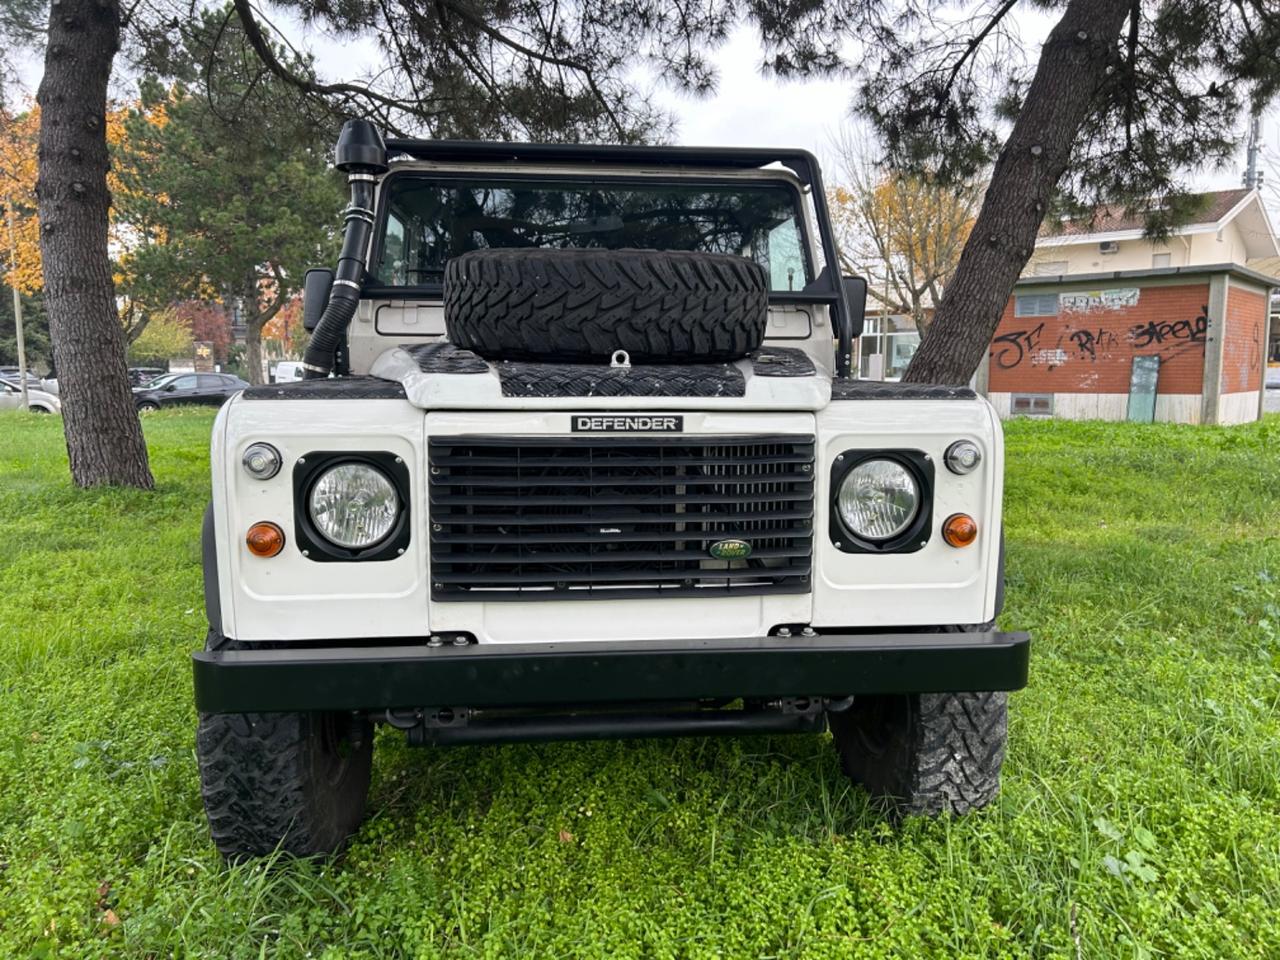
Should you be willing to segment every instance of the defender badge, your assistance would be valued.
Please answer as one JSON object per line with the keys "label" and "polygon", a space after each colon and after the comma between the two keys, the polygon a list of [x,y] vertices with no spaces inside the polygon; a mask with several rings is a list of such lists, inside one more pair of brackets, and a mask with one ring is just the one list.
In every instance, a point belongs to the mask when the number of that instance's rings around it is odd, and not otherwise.
{"label": "defender badge", "polygon": [[748,558],[752,552],[752,544],[740,539],[724,539],[711,544],[708,551],[713,558],[720,560],[740,560]]}

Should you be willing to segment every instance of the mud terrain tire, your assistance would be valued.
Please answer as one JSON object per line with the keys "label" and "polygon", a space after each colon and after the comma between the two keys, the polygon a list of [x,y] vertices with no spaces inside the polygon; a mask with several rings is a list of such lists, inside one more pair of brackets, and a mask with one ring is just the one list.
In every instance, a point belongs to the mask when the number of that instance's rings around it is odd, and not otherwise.
{"label": "mud terrain tire", "polygon": [[277,847],[287,854],[302,857],[333,853],[341,848],[363,819],[371,771],[373,730],[367,722],[354,723],[344,714],[273,713],[269,714],[200,714],[196,742],[203,798],[213,839],[219,851],[231,861],[271,854]]}
{"label": "mud terrain tire", "polygon": [[490,360],[510,359],[573,362],[608,361],[618,349],[626,351],[634,363],[658,363],[737,360],[759,347],[766,329],[769,281],[765,269],[753,261],[732,255],[680,251],[569,249],[565,250],[482,250],[465,253],[448,261],[444,279],[445,324],[449,340]]}
{"label": "mud terrain tire", "polygon": [[845,773],[875,797],[890,801],[900,815],[964,814],[988,805],[998,794],[1007,737],[1007,694],[1002,692],[894,695],[858,697],[848,711],[828,714],[828,721]]}

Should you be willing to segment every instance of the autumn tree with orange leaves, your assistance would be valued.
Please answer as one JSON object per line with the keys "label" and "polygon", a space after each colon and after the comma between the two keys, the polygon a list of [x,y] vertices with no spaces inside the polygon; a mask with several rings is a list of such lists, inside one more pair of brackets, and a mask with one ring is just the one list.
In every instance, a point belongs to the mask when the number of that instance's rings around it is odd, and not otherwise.
{"label": "autumn tree with orange leaves", "polygon": [[842,271],[867,278],[869,295],[885,312],[909,315],[923,339],[947,283],[956,268],[981,202],[981,186],[969,183],[943,184],[925,175],[894,172],[876,165],[856,140],[847,130],[835,143],[842,182],[828,192],[833,218],[838,233]]}
{"label": "autumn tree with orange leaves", "polygon": [[[6,226],[0,261],[5,266],[6,282],[13,281],[24,296],[33,296],[41,291],[44,281],[35,193],[40,112],[38,106],[32,105],[21,113],[9,116],[0,107],[0,202],[13,204],[15,233],[13,274],[10,279],[10,250]],[[154,311],[166,307],[167,303],[148,304],[139,289],[133,253],[141,244],[157,242],[157,237],[144,237],[133,223],[122,215],[118,202],[110,208],[108,234],[116,291],[121,306],[120,314],[128,344],[134,342],[143,331]],[[121,151],[127,134],[126,119],[138,108],[116,105],[107,111],[106,135],[108,146],[115,155]],[[114,163],[108,175],[108,189],[117,201],[126,196],[131,188],[122,179]],[[160,126],[165,122],[163,110],[154,108],[147,112],[148,122]]]}

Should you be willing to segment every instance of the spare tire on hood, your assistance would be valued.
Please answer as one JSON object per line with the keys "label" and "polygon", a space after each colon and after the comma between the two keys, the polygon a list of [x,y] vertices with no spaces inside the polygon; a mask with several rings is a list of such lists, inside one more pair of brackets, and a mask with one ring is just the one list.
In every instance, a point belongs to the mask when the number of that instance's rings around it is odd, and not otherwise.
{"label": "spare tire on hood", "polygon": [[448,260],[444,276],[445,323],[449,341],[491,360],[513,359],[570,362],[608,361],[618,350],[625,350],[633,362],[668,363],[735,360],[758,348],[766,333],[769,281],[763,266],[734,255],[681,251],[583,249],[494,249],[468,252]]}

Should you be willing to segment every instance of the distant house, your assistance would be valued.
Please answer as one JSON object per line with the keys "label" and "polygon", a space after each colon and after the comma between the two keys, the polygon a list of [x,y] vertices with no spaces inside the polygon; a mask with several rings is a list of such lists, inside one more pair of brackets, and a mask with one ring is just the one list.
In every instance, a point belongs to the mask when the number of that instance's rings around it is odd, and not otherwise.
{"label": "distant house", "polygon": [[[1236,423],[1257,419],[1261,412],[1273,289],[1279,288],[1280,248],[1258,191],[1241,189],[1202,194],[1201,213],[1160,242],[1144,238],[1142,220],[1111,208],[1101,208],[1087,221],[1046,224],[993,338],[987,363],[978,372],[978,382],[1000,414],[1110,419],[1143,418],[1198,423]],[[1131,384],[1140,384],[1131,402]]]}

